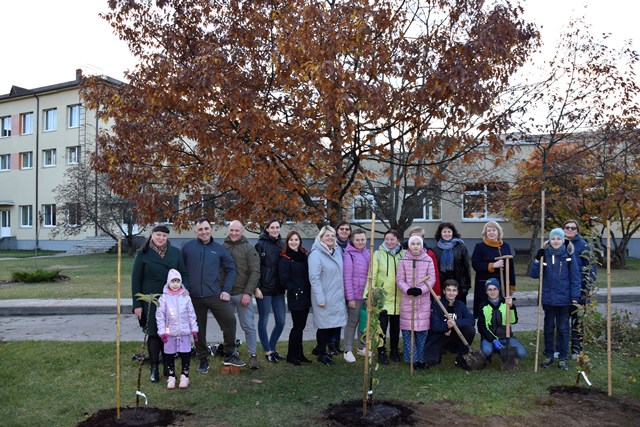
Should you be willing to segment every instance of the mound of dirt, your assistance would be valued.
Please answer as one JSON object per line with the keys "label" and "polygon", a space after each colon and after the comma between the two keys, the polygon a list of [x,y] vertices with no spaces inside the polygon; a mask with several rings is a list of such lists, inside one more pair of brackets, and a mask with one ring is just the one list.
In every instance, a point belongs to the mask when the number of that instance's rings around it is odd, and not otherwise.
{"label": "mound of dirt", "polygon": [[183,421],[192,414],[186,411],[179,411],[145,407],[141,407],[136,410],[133,408],[121,408],[120,413],[120,418],[116,420],[116,408],[104,409],[97,412],[76,426],[80,427],[100,427],[123,426],[148,427],[161,426],[170,426]]}

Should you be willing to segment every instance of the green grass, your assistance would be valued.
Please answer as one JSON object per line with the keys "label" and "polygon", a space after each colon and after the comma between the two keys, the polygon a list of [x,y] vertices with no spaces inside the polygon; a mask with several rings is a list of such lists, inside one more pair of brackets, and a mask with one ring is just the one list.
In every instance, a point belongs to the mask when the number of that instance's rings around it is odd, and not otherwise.
{"label": "green grass", "polygon": [[[116,298],[117,270],[117,254],[94,254],[86,255],[55,257],[12,259],[0,260],[0,281],[11,281],[11,273],[20,270],[32,271],[38,269],[60,269],[62,274],[70,277],[70,281],[35,284],[7,284],[0,286],[0,299],[41,298]],[[639,277],[640,269],[640,259],[628,259],[627,268],[612,270],[612,284],[617,287],[632,286],[640,285]],[[527,258],[520,256],[516,259],[516,270],[518,291],[536,291],[539,283],[526,275]],[[121,258],[121,298],[130,298],[130,275],[134,257],[123,254]],[[600,269],[597,283],[599,287],[606,288],[606,269]]]}
{"label": "green grass", "polygon": [[0,250],[0,258],[27,258],[47,256],[55,255],[64,252],[62,251],[40,250],[37,251],[33,250]]}
{"label": "green grass", "polygon": [[[166,390],[164,383],[151,384],[148,380],[148,364],[143,367],[142,391],[147,395],[151,407],[185,410],[198,415],[191,426],[223,425],[243,426],[282,425],[324,426],[319,414],[330,404],[362,397],[363,361],[360,357],[355,365],[348,365],[339,358],[336,366],[330,368],[316,363],[309,366],[295,367],[286,363],[273,365],[261,360],[261,368],[255,372],[244,368],[238,376],[220,374],[221,358],[210,358],[211,369],[208,375],[197,374],[193,362],[192,385],[188,390]],[[0,389],[0,417],[3,426],[28,426],[74,425],[100,409],[116,407],[115,343],[81,342],[0,342],[0,380],[3,385]],[[457,410],[483,417],[499,413],[504,416],[525,416],[541,409],[535,402],[548,395],[547,388],[553,385],[573,385],[576,371],[562,372],[556,368],[542,369],[533,374],[533,356],[522,361],[518,370],[508,374],[500,372],[497,359],[486,370],[467,373],[453,366],[453,356],[448,354],[441,365],[410,376],[407,363],[384,365],[376,374],[381,383],[374,389],[374,400],[399,399],[415,403],[427,403],[446,400],[458,402]],[[615,353],[613,357],[613,381],[614,395],[640,399],[640,388],[628,379],[640,373],[640,359]],[[138,364],[129,357],[140,349],[140,343],[123,343],[121,350],[121,406],[134,406]],[[602,352],[592,356],[595,367],[590,376],[595,388],[607,390],[606,357]],[[535,338],[533,333],[522,333],[518,336],[532,356]],[[304,344],[309,355],[313,343],[308,342]],[[254,378],[260,380],[261,384],[253,383]],[[279,350],[285,352],[281,342]]]}

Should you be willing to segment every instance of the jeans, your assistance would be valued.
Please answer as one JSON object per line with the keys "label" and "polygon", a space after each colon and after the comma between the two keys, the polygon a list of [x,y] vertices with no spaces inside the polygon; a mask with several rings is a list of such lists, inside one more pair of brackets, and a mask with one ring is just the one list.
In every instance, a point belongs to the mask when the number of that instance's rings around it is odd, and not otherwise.
{"label": "jeans", "polygon": [[365,348],[361,343],[362,334],[358,325],[359,324],[361,307],[363,303],[363,300],[355,300],[355,308],[350,308],[347,304],[347,310],[348,316],[347,323],[344,329],[344,345],[345,343],[344,352],[353,351],[354,336],[357,330],[357,335],[358,339],[357,344],[358,348]]}
{"label": "jeans", "polygon": [[553,358],[555,349],[559,352],[558,360],[568,360],[570,332],[570,326],[569,319],[572,306],[557,306],[543,305],[544,313],[544,340],[545,348],[543,354],[549,358]]}
{"label": "jeans", "polygon": [[253,299],[250,299],[250,302],[248,306],[242,305],[241,301],[244,294],[231,295],[231,301],[235,307],[240,325],[245,334],[245,338],[247,346],[247,351],[250,356],[256,354],[257,340],[257,335],[254,318],[253,305]]}
{"label": "jeans", "polygon": [[[258,325],[258,333],[264,353],[267,353],[276,350],[276,345],[281,335],[285,325],[285,317],[286,313],[285,298],[284,294],[273,296],[265,296],[261,299],[257,299],[257,304],[259,316]],[[270,336],[267,331],[267,327],[270,311],[273,309],[275,324]]]}
{"label": "jeans", "polygon": [[207,359],[209,352],[206,341],[207,325],[207,315],[209,310],[212,313],[223,333],[224,349],[224,354],[231,354],[235,352],[236,318],[233,311],[233,307],[230,301],[222,301],[219,296],[213,296],[209,297],[191,297],[194,308],[199,329],[198,336],[198,340],[196,343],[196,354],[199,359]]}
{"label": "jeans", "polygon": [[[526,349],[521,345],[517,339],[511,337],[509,340],[509,345],[516,348],[517,356],[520,359],[524,358],[527,354]],[[494,349],[492,341],[490,342],[483,338],[480,346],[481,350],[486,357],[491,357],[494,351],[500,351]],[[502,338],[504,339],[500,339],[500,343],[506,346],[506,338]]]}

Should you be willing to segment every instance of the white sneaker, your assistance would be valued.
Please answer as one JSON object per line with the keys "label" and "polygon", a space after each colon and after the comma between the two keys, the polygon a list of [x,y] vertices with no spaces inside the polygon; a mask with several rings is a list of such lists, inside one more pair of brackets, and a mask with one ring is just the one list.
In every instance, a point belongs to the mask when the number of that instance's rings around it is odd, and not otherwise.
{"label": "white sneaker", "polygon": [[[182,374],[180,378],[179,384],[179,388],[181,389],[185,389],[188,388],[189,384],[189,378]],[[175,378],[174,380],[174,387],[175,385]]]}
{"label": "white sneaker", "polygon": [[553,358],[556,359],[560,358],[559,357],[559,352],[554,352]]}
{"label": "white sneaker", "polygon": [[[358,355],[363,356],[363,357],[366,356],[366,350],[364,348],[360,349],[360,347],[357,351]],[[372,353],[373,352],[369,351],[369,357],[372,357]]]}
{"label": "white sneaker", "polygon": [[176,384],[176,380],[175,376],[169,376],[167,380],[167,389],[175,389]]}
{"label": "white sneaker", "polygon": [[349,363],[353,363],[356,361],[355,357],[351,351],[345,351],[343,355],[345,361]]}

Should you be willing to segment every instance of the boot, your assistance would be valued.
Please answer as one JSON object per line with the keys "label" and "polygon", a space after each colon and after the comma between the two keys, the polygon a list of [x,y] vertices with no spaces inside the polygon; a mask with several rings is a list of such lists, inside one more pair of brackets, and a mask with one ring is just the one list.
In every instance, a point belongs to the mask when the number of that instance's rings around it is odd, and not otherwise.
{"label": "boot", "polygon": [[329,366],[335,365],[335,363],[331,357],[326,353],[320,353],[317,359],[318,361],[319,362]]}
{"label": "boot", "polygon": [[400,357],[398,349],[397,348],[391,350],[390,357],[393,362],[400,362]]}
{"label": "boot", "polygon": [[150,381],[155,383],[158,382],[159,382],[159,368],[157,363],[155,363],[151,365],[150,380]]}
{"label": "boot", "polygon": [[387,355],[386,350],[384,347],[380,347],[382,348],[378,348],[378,359],[380,363],[384,365],[388,365],[389,363],[389,359]]}

